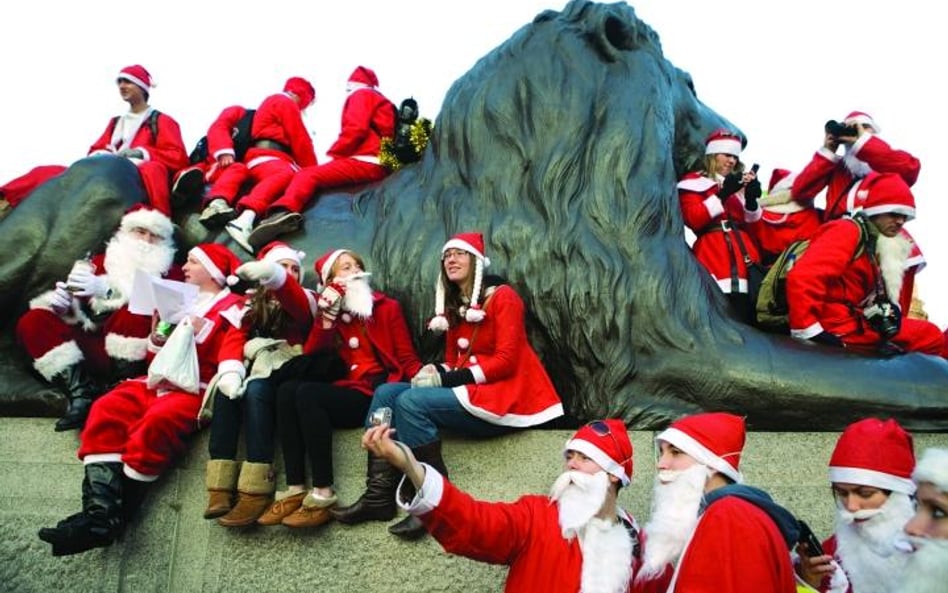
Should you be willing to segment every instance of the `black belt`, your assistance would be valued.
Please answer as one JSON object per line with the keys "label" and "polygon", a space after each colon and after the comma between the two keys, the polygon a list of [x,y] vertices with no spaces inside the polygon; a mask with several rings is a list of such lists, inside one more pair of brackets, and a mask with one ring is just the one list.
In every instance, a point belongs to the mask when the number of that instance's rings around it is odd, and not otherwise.
{"label": "black belt", "polygon": [[253,142],[253,147],[257,148],[280,151],[290,155],[291,151],[289,147],[277,141],[266,139],[260,139]]}
{"label": "black belt", "polygon": [[729,232],[735,229],[734,228],[729,220],[724,220],[712,223],[697,231],[696,235],[700,236],[710,232]]}

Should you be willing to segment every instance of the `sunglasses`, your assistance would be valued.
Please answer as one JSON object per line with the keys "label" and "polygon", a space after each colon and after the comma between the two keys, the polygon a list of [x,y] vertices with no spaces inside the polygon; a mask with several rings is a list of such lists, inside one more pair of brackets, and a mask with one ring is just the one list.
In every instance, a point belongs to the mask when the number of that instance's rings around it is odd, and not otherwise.
{"label": "sunglasses", "polygon": [[[604,421],[598,420],[587,423],[587,425],[597,436],[609,436],[612,440],[617,452],[623,450],[619,443],[610,426]],[[623,463],[629,460],[623,460]]]}

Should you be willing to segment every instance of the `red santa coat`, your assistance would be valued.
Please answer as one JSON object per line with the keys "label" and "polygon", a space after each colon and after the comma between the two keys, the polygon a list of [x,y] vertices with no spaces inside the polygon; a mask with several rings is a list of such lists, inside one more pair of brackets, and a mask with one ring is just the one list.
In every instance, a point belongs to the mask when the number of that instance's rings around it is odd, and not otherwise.
{"label": "red santa coat", "polygon": [[[139,480],[154,481],[172,462],[175,457],[186,450],[186,436],[198,429],[197,415],[202,402],[200,395],[178,391],[149,389],[145,377],[123,382],[94,402],[84,429],[81,434],[78,457],[86,461],[122,461],[125,465],[125,473]],[[225,359],[222,353],[234,351],[227,342],[240,342],[242,337],[239,331],[243,297],[232,293],[225,288],[195,313],[203,320],[202,326],[196,329],[197,351],[202,389],[216,372],[236,371],[244,375],[243,359]],[[160,348],[152,346],[151,351],[155,352]]]}
{"label": "red santa coat", "polygon": [[254,141],[267,140],[277,142],[288,148],[289,152],[267,148],[251,146],[248,150],[244,160],[252,170],[257,163],[266,161],[265,157],[271,157],[294,163],[300,167],[312,166],[317,164],[311,137],[303,122],[301,109],[295,100],[285,93],[279,93],[267,97],[255,112],[251,129],[251,135]]}
{"label": "red santa coat", "polygon": [[[874,348],[882,338],[864,321],[863,308],[872,302],[876,294],[879,272],[866,249],[853,261],[854,256],[860,246],[861,234],[857,223],[848,218],[827,222],[818,231],[807,250],[796,262],[788,274],[786,286],[791,334],[800,339],[809,339],[825,331],[840,337],[846,345],[861,349]],[[944,341],[937,327],[926,321],[903,317],[900,331],[890,341],[908,351],[918,351],[940,356],[944,348]]]}
{"label": "red santa coat", "polygon": [[[399,302],[376,290],[373,294],[373,309],[371,317],[363,320],[344,311],[332,327],[324,330],[320,318],[314,321],[303,348],[305,353],[336,351],[346,364],[349,371],[348,376],[337,381],[333,385],[355,389],[371,397],[378,377],[383,376],[385,382],[404,381],[416,374],[422,366],[415,350]],[[303,318],[311,308],[310,297],[291,276],[288,281],[274,292],[281,303],[294,318]]]}
{"label": "red santa coat", "polygon": [[759,507],[736,496],[727,496],[714,502],[701,516],[691,539],[683,552],[668,593],[794,593],[796,589],[795,578],[787,545],[774,521]]}
{"label": "red santa coat", "polygon": [[248,111],[239,104],[225,108],[210,126],[206,135],[208,156],[204,162],[198,165],[204,174],[205,182],[213,184],[207,195],[206,202],[213,198],[224,198],[228,203],[232,204],[242,186],[249,177],[248,169],[244,163],[236,161],[226,168],[221,168],[217,160],[223,156],[236,156],[233,140],[233,131]]}
{"label": "red santa coat", "polygon": [[521,428],[543,423],[563,415],[562,403],[540,360],[530,345],[526,334],[524,305],[517,293],[508,285],[493,286],[493,292],[489,293],[484,304],[485,317],[480,323],[472,323],[465,320],[449,328],[447,333],[444,366],[449,370],[470,369],[475,379],[475,383],[452,388],[460,403],[471,414],[490,423]]}
{"label": "red santa coat", "polygon": [[[562,536],[558,518],[558,505],[545,496],[527,495],[512,503],[485,502],[476,500],[428,468],[426,473],[435,475],[442,486],[429,489],[427,476],[423,491],[440,490],[440,499],[433,501],[434,507],[419,515],[429,532],[447,552],[460,555],[480,561],[510,566],[504,591],[508,593],[576,593],[580,591],[583,562],[583,550],[577,538],[567,540]],[[634,519],[624,511],[620,511],[625,519],[637,531]],[[635,566],[629,566],[630,588]]]}
{"label": "red santa coat", "polygon": [[747,226],[747,230],[753,238],[760,251],[761,258],[765,262],[773,262],[792,242],[808,239],[815,234],[821,223],[820,212],[811,206],[804,208],[799,206],[797,202],[792,202],[778,207],[765,207],[759,220]]}
{"label": "red santa coat", "polygon": [[686,174],[678,184],[680,204],[685,225],[695,233],[697,238],[692,248],[695,257],[709,272],[723,293],[733,293],[732,269],[736,271],[737,292],[744,293],[748,291],[747,272],[737,234],[750,260],[759,264],[760,258],[756,245],[745,229],[745,224],[757,222],[761,215],[762,210],[748,211],[744,208],[742,191],[730,196],[723,203],[716,195],[720,187],[716,181],[696,172]]}
{"label": "red santa coat", "polygon": [[[792,194],[795,200],[802,201],[812,200],[826,187],[826,209],[824,213],[824,220],[833,220],[853,211],[860,204],[856,203],[854,176],[846,167],[842,157],[822,147],[814,155],[811,161],[795,178],[792,188]],[[873,171],[881,173],[897,173],[910,187],[916,182],[920,169],[920,161],[908,152],[892,149],[889,144],[872,134],[864,134],[852,146],[851,153],[870,167]]]}

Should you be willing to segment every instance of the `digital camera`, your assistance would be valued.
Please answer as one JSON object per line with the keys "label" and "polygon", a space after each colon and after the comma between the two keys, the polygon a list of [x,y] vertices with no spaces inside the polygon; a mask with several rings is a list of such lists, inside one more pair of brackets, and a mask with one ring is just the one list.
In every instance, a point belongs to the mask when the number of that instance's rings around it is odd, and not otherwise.
{"label": "digital camera", "polygon": [[848,126],[834,120],[828,120],[824,127],[826,133],[838,138],[841,136],[856,136],[858,132],[856,125],[848,125]]}
{"label": "digital camera", "polygon": [[374,426],[388,425],[391,426],[392,414],[392,409],[388,407],[382,407],[375,410],[370,417],[370,423]]}
{"label": "digital camera", "polygon": [[863,315],[871,328],[880,335],[883,339],[888,340],[895,336],[900,329],[901,318],[901,314],[897,306],[886,300],[879,300],[863,310]]}

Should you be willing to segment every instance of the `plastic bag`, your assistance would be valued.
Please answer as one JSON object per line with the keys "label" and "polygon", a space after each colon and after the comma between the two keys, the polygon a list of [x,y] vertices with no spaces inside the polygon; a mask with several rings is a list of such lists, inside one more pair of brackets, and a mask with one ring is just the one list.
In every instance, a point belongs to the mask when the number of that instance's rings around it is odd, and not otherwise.
{"label": "plastic bag", "polygon": [[152,389],[166,389],[198,394],[200,386],[200,373],[193,327],[189,317],[185,317],[177,326],[171,334],[162,348],[155,357],[148,368],[147,381],[148,387]]}

